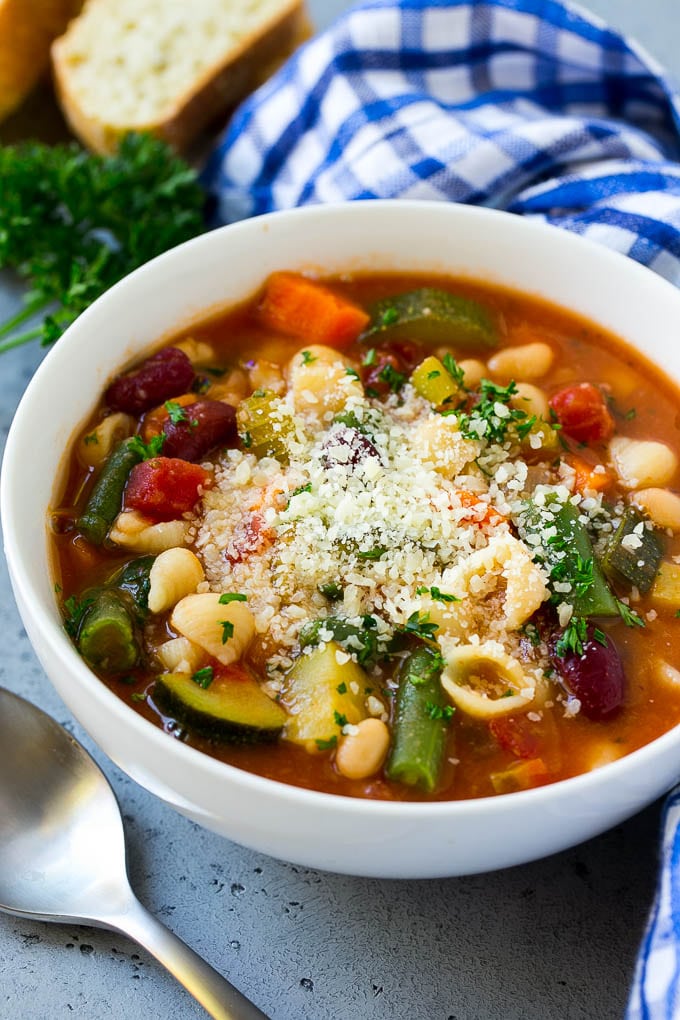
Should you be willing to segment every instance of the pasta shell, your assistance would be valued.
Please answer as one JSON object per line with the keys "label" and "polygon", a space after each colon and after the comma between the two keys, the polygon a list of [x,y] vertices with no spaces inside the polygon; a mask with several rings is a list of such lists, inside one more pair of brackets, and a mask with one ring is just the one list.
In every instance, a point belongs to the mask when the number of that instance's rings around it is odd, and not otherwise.
{"label": "pasta shell", "polygon": [[187,545],[187,522],[180,520],[154,523],[135,510],[122,511],[116,519],[109,533],[109,539],[116,544],[137,552],[152,553],[160,553],[164,550]]}
{"label": "pasta shell", "polygon": [[253,615],[243,602],[232,601],[226,604],[221,603],[219,593],[188,594],[174,608],[170,621],[172,627],[182,635],[188,638],[225,666],[240,659],[255,635],[255,623]]}
{"label": "pasta shell", "polygon": [[149,610],[154,613],[160,613],[172,607],[183,597],[194,592],[205,576],[202,565],[194,553],[185,548],[172,548],[164,551],[157,556],[150,570],[150,585],[148,599]]}
{"label": "pasta shell", "polygon": [[205,663],[207,656],[204,650],[186,637],[179,637],[167,641],[159,647],[156,654],[167,671],[172,673],[177,672],[194,673]]}
{"label": "pasta shell", "polygon": [[462,711],[474,717],[488,719],[529,709],[536,695],[535,682],[526,677],[519,661],[510,656],[495,642],[486,642],[478,645],[461,645],[449,650],[446,657],[446,666],[442,674],[441,683],[452,702]]}

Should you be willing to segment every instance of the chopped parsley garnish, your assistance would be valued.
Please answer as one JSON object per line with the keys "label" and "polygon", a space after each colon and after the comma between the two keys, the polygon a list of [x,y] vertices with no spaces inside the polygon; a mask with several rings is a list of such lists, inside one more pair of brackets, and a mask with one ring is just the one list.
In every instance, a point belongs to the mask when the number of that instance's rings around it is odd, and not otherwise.
{"label": "chopped parsley garnish", "polygon": [[356,379],[360,379],[359,373],[352,367],[348,367],[344,370],[346,375]]}
{"label": "chopped parsley garnish", "polygon": [[430,701],[427,701],[425,707],[426,713],[431,720],[442,720],[448,722],[452,717],[455,711],[454,707],[450,705],[442,706]]}
{"label": "chopped parsley garnish", "polygon": [[225,605],[234,602],[244,602],[248,600],[246,594],[229,592],[221,594],[219,598],[219,604]]}
{"label": "chopped parsley garnish", "polygon": [[308,482],[307,484],[297,487],[291,494],[291,499],[303,493],[308,493],[312,491],[312,483]]}
{"label": "chopped parsley garnish", "polygon": [[137,702],[145,702],[147,696],[145,692],[132,692],[130,696],[132,701]]}
{"label": "chopped parsley garnish", "polygon": [[343,589],[339,584],[331,582],[331,583],[322,584],[318,585],[318,590],[322,595],[331,600],[337,600],[341,598],[343,594]]}
{"label": "chopped parsley garnish", "polygon": [[175,401],[169,400],[164,403],[164,406],[168,414],[170,421],[175,424],[186,420],[188,416],[186,410],[178,403]]}
{"label": "chopped parsley garnish", "polygon": [[452,594],[443,592],[436,586],[419,586],[416,590],[416,594],[420,595],[425,594],[429,594],[433,600],[447,603],[451,603],[460,601],[460,598]]}
{"label": "chopped parsley garnish", "polygon": [[507,406],[517,393],[517,386],[513,380],[505,387],[498,386],[486,378],[480,382],[480,398],[468,413],[460,414],[460,429],[464,437],[470,439],[484,438],[490,443],[502,444],[506,439],[511,426],[518,435],[521,426],[525,436],[535,422],[535,417],[531,420],[525,411]]}
{"label": "chopped parsley garnish", "polygon": [[593,632],[593,638],[604,647],[608,647],[608,640],[606,635],[601,629],[595,628]]}
{"label": "chopped parsley garnish", "polygon": [[371,348],[366,354],[362,362],[362,365],[368,367],[376,363],[377,353],[375,348]]}
{"label": "chopped parsley garnish", "polygon": [[619,613],[626,626],[633,627],[644,628],[646,625],[643,619],[633,610],[623,602],[617,598],[616,602]]}
{"label": "chopped parsley garnish", "polygon": [[335,710],[333,714],[335,722],[341,729],[348,725],[348,721],[346,715],[342,714]]}
{"label": "chopped parsley garnish", "polygon": [[381,325],[386,326],[395,324],[399,319],[399,311],[394,307],[388,307],[383,313],[381,319]]}
{"label": "chopped parsley garnish", "polygon": [[96,431],[91,433],[84,436],[84,441],[85,445],[89,445],[93,444],[98,445],[99,441]]}
{"label": "chopped parsley garnish", "polygon": [[397,371],[390,363],[386,363],[378,375],[378,379],[388,385],[391,392],[396,393],[400,390],[407,381],[407,376]]}
{"label": "chopped parsley garnish", "polygon": [[151,438],[148,444],[145,444],[139,435],[134,435],[127,440],[129,448],[138,454],[142,460],[147,460],[152,459],[160,455],[166,438],[165,433],[159,433]]}
{"label": "chopped parsley garnish", "polygon": [[637,413],[635,407],[631,407],[625,414],[626,420],[631,420],[635,419]]}
{"label": "chopped parsley garnish", "polygon": [[222,629],[221,643],[224,644],[233,637],[234,631],[234,624],[230,621],[227,620],[223,621],[219,621],[219,625]]}
{"label": "chopped parsley garnish", "polygon": [[311,352],[307,350],[303,350],[301,353],[302,360],[304,365],[309,365],[318,360],[316,357],[311,354]]}
{"label": "chopped parsley garnish", "polygon": [[578,596],[583,596],[593,587],[594,581],[594,561],[592,557],[587,559],[576,553],[575,561],[571,578],[574,591]]}
{"label": "chopped parsley garnish", "polygon": [[315,740],[316,747],[320,751],[324,751],[331,750],[336,747],[337,743],[337,736],[333,735],[330,739],[321,739],[319,738]]}
{"label": "chopped parsley garnish", "polygon": [[677,610],[676,610],[675,614],[674,614],[676,618],[680,618],[680,609],[679,609]]}
{"label": "chopped parsley garnish", "polygon": [[386,553],[387,549],[384,547],[375,547],[374,549],[363,551],[359,550],[357,553],[357,557],[362,560],[377,561]]}
{"label": "chopped parsley garnish", "polygon": [[250,432],[246,431],[241,438],[244,448],[249,449],[252,445],[252,437]]}
{"label": "chopped parsley garnish", "polygon": [[572,617],[564,631],[555,646],[556,654],[560,657],[564,657],[570,653],[578,655],[583,655],[584,643],[587,639],[587,623],[586,619],[578,617]]}
{"label": "chopped parsley garnish", "polygon": [[375,630],[377,627],[377,620],[373,615],[369,614],[364,614],[362,617],[362,625],[365,630]]}
{"label": "chopped parsley garnish", "polygon": [[214,671],[212,666],[207,666],[192,674],[191,680],[203,689],[208,689],[214,678]]}
{"label": "chopped parsley garnish", "polygon": [[73,595],[64,601],[64,608],[67,614],[64,623],[64,628],[69,636],[76,639],[85,614],[94,601],[94,597],[88,597],[80,599]]}
{"label": "chopped parsley garnish", "polygon": [[460,367],[451,354],[447,352],[442,359],[442,363],[448,373],[459,387],[460,388],[464,388],[464,371]]}
{"label": "chopped parsley garnish", "polygon": [[341,694],[346,694],[347,692],[347,686],[345,682],[344,681],[337,685],[336,689],[337,693]]}
{"label": "chopped parsley garnish", "polygon": [[534,648],[541,644],[541,636],[538,628],[534,623],[528,622],[519,630],[529,641]]}
{"label": "chopped parsley garnish", "polygon": [[408,619],[406,623],[400,628],[403,632],[415,635],[428,640],[432,640],[435,632],[438,628],[438,624],[430,621],[430,615],[428,612],[421,614],[416,610]]}
{"label": "chopped parsley garnish", "polygon": [[435,369],[427,373],[427,379],[431,379],[440,377],[441,373],[438,369]]}

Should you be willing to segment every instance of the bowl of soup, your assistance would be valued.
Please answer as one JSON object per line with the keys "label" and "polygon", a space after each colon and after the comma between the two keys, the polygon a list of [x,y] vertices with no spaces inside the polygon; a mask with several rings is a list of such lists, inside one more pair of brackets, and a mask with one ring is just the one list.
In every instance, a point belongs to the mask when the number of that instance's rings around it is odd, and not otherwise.
{"label": "bowl of soup", "polygon": [[365,202],[269,215],[214,231],[163,255],[115,286],[73,324],[35,374],[13,422],[2,471],[2,514],[11,580],[26,630],[48,675],[69,708],[106,753],[131,777],[191,819],[241,844],[307,866],[377,877],[433,877],[489,870],[531,860],[591,837],[634,813],[673,785],[680,765],[680,496],[678,407],[680,295],[668,283],[624,258],[555,229],[494,211],[420,202]]}

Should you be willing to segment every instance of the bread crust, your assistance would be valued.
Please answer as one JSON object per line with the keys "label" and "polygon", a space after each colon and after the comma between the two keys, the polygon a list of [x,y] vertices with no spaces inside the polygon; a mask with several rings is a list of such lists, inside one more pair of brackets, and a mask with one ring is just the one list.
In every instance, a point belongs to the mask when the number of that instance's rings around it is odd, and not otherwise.
{"label": "bread crust", "polygon": [[[71,84],[67,56],[68,32],[52,44],[52,66],[57,97],[65,117],[74,133],[86,146],[97,153],[108,154],[116,150],[121,137],[130,130],[149,132],[165,140],[180,152],[185,151],[207,125],[230,110],[262,81],[262,67],[289,55],[310,33],[303,0],[283,0],[280,10],[260,29],[251,33],[196,79],[191,88],[168,104],[168,112],[161,121],[134,125],[114,124],[88,114],[82,108]],[[72,29],[77,27],[75,20]]]}
{"label": "bread crust", "polygon": [[0,121],[16,109],[36,84],[49,67],[50,46],[53,40],[64,32],[69,21],[80,10],[82,0],[0,0]]}

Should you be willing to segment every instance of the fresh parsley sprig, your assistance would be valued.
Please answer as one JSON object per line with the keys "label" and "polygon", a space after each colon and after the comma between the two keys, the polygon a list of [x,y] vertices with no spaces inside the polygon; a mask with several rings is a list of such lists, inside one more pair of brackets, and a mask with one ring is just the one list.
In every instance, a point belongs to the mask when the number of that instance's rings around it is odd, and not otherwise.
{"label": "fresh parsley sprig", "polygon": [[[32,142],[0,148],[0,267],[13,269],[31,285],[22,310],[0,326],[0,353],[39,337],[44,345],[54,342],[78,315],[115,282],[153,257],[205,230],[203,211],[205,197],[194,172],[167,144],[146,134],[126,135],[114,156],[91,155],[75,143],[55,146]],[[40,325],[18,333],[18,328],[39,314],[43,317]]]}

